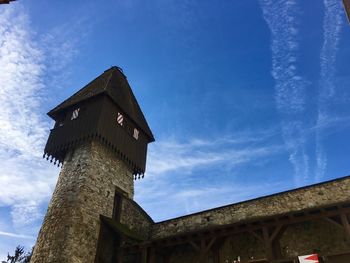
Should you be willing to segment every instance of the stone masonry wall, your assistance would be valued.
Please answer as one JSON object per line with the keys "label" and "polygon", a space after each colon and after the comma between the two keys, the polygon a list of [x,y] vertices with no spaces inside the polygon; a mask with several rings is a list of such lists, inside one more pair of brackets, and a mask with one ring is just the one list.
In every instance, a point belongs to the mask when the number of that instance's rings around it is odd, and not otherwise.
{"label": "stone masonry wall", "polygon": [[[345,233],[338,227],[331,223],[324,220],[314,220],[305,222],[289,225],[280,237],[276,240],[279,244],[281,255],[280,259],[284,259],[284,262],[292,262],[300,255],[306,255],[316,253],[321,257],[337,254],[345,251],[349,251],[350,245],[346,240]],[[218,262],[221,263],[238,261],[238,257],[243,263],[253,260],[261,260],[266,259],[265,247],[263,242],[250,233],[246,232],[226,237],[219,243],[218,250]],[[198,253],[189,245],[184,245],[173,248],[170,263],[189,263],[198,262]],[[209,251],[206,263],[214,263],[212,255]],[[337,262],[350,262],[345,260]],[[292,259],[288,261],[285,259]]]}
{"label": "stone masonry wall", "polygon": [[346,242],[346,237],[344,231],[338,227],[324,220],[317,220],[300,223],[294,225],[290,225],[282,235],[279,241],[283,258],[297,257],[299,255],[305,255],[313,253],[317,253],[321,255],[326,255],[335,254],[340,252],[349,250],[350,244]]}
{"label": "stone masonry wall", "polygon": [[123,198],[122,203],[122,211],[121,215],[120,222],[126,225],[132,230],[141,236],[143,238],[148,240],[151,228],[151,227],[154,223],[152,219],[148,216],[146,212],[132,200],[127,198]]}
{"label": "stone masonry wall", "polygon": [[114,154],[98,142],[90,142],[80,146],[66,156],[60,175],[37,240],[31,263],[49,263],[53,262],[66,263],[90,263],[94,262],[100,226],[100,214],[110,217],[112,216],[114,199],[115,185],[122,189],[132,198],[134,193],[132,172],[122,161],[118,160]]}
{"label": "stone masonry wall", "polygon": [[152,227],[151,238],[154,239],[162,238],[191,231],[203,229],[208,227],[235,223],[246,220],[256,220],[260,218],[266,217],[304,210],[310,208],[330,205],[341,202],[345,202],[350,200],[350,177],[346,177],[338,180],[299,189],[248,201],[205,211],[198,213],[157,223]]}

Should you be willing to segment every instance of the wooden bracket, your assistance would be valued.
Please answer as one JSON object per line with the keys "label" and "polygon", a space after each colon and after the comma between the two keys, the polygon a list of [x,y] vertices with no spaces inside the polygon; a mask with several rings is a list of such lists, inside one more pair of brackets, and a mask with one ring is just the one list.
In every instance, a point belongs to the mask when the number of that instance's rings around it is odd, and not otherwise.
{"label": "wooden bracket", "polygon": [[269,261],[270,261],[276,258],[275,257],[276,252],[281,252],[279,251],[274,251],[274,247],[273,245],[274,241],[276,241],[277,236],[281,234],[283,229],[284,229],[284,226],[280,224],[276,226],[272,233],[270,233],[268,227],[264,226],[262,229],[263,233],[263,238],[265,246],[266,254],[267,257]]}
{"label": "wooden bracket", "polygon": [[346,214],[347,213],[341,212],[340,216],[342,224],[344,228],[345,232],[348,242],[350,242],[350,225],[349,220]]}
{"label": "wooden bracket", "polygon": [[249,234],[250,233],[255,237],[262,242],[264,242],[264,238],[259,234],[254,231],[256,230],[249,230]]}
{"label": "wooden bracket", "polygon": [[205,260],[205,258],[210,249],[212,248],[214,244],[217,239],[218,238],[214,237],[213,238],[212,237],[207,245],[207,243],[205,238],[202,238],[200,241],[200,245],[198,245],[193,241],[189,241],[189,242],[192,246],[199,254],[199,262],[204,262]]}
{"label": "wooden bracket", "polygon": [[333,219],[328,217],[325,217],[322,219],[332,224],[338,228],[341,228],[339,229],[344,230],[343,224],[338,222],[339,221],[337,221]]}

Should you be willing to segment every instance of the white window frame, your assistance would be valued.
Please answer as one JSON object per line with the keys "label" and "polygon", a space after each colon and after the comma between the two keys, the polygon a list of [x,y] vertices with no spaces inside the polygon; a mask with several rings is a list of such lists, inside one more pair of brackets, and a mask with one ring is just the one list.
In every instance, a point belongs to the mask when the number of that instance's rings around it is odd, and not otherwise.
{"label": "white window frame", "polygon": [[75,109],[72,113],[71,120],[77,119],[79,116],[79,114],[80,108]]}
{"label": "white window frame", "polygon": [[122,113],[118,112],[117,115],[117,116],[116,120],[118,125],[123,126],[124,121],[124,117]]}
{"label": "white window frame", "polygon": [[135,129],[134,127],[133,136],[137,141],[139,137],[139,131],[136,127]]}

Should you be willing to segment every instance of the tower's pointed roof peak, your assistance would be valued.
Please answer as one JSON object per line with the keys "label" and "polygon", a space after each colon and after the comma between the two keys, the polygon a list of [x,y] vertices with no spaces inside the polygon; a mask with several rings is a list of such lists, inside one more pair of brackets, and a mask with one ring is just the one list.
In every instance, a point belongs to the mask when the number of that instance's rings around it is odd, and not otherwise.
{"label": "tower's pointed roof peak", "polygon": [[153,135],[139,106],[139,105],[121,68],[117,66],[113,66],[106,70],[99,76],[85,86],[53,109],[47,114],[51,117],[55,119],[56,115],[63,110],[73,105],[101,94],[106,94],[141,128],[147,135],[151,141],[155,141]]}

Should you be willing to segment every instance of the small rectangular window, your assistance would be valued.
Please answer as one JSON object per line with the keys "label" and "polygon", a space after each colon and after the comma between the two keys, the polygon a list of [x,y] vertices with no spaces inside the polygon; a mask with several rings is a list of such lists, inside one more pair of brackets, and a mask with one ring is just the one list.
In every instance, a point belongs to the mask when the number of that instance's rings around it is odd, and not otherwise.
{"label": "small rectangular window", "polygon": [[123,126],[123,123],[124,119],[122,114],[118,112],[117,115],[117,123],[121,126]]}
{"label": "small rectangular window", "polygon": [[78,118],[79,114],[80,108],[78,108],[74,110],[71,117],[71,120],[73,120],[77,118]]}
{"label": "small rectangular window", "polygon": [[139,130],[135,128],[134,127],[133,137],[137,140],[138,140],[139,134]]}

